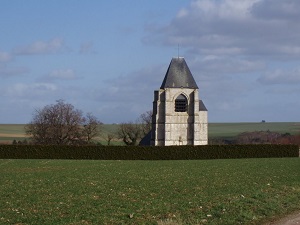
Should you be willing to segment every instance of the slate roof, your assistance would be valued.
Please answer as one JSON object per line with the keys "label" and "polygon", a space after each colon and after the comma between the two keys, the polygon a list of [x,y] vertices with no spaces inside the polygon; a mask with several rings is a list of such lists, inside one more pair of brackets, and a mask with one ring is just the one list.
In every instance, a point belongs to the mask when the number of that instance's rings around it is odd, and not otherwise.
{"label": "slate roof", "polygon": [[151,142],[151,132],[153,131],[151,131],[143,137],[139,143],[140,146],[150,146]]}
{"label": "slate roof", "polygon": [[199,111],[208,111],[204,104],[202,100],[199,100]]}
{"label": "slate roof", "polygon": [[188,67],[184,58],[183,57],[179,57],[177,58],[173,58],[171,61],[163,81],[161,86],[160,89],[169,88],[182,88],[180,87],[187,88],[198,89],[198,87]]}

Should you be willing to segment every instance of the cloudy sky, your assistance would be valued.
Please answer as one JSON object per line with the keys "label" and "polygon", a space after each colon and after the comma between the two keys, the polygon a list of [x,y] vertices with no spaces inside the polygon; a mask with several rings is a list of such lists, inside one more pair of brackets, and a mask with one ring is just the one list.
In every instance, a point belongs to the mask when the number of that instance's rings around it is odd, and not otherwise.
{"label": "cloudy sky", "polygon": [[184,57],[199,87],[200,96],[208,109],[209,122],[258,122],[262,120],[278,122],[293,121],[300,121],[300,0],[196,0],[191,1],[157,0],[114,0],[106,1],[54,0],[50,1],[28,0],[1,0],[0,7],[0,123],[26,123],[30,121],[34,110],[50,104],[55,104],[55,100],[62,99],[86,113],[91,112],[105,123],[115,123],[133,121],[143,112],[152,109],[153,91],[159,89],[171,59],[178,56],[178,44],[179,55]]}

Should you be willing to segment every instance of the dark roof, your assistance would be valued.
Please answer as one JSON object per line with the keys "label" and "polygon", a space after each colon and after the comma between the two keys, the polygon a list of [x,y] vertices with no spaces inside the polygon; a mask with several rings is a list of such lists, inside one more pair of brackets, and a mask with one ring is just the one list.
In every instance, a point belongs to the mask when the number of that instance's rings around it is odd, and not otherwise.
{"label": "dark roof", "polygon": [[143,137],[139,143],[140,146],[150,146],[151,142],[150,144],[151,140],[151,132],[153,131],[151,131]]}
{"label": "dark roof", "polygon": [[161,89],[168,88],[182,88],[180,87],[187,88],[198,89],[198,87],[183,57],[179,57],[177,58],[173,58],[171,61],[163,81],[161,87],[160,86]]}
{"label": "dark roof", "polygon": [[199,100],[199,111],[208,111],[204,104],[202,100]]}

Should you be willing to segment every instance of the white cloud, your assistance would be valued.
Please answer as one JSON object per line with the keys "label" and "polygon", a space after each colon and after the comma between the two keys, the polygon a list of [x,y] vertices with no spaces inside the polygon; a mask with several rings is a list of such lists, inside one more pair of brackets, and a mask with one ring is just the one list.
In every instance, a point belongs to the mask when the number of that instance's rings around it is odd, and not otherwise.
{"label": "white cloud", "polygon": [[267,20],[289,20],[293,19],[295,20],[300,19],[300,15],[299,11],[300,5],[300,1],[298,0],[264,0],[265,1],[260,1],[253,5],[251,12],[252,13],[256,16]]}
{"label": "white cloud", "polygon": [[36,99],[38,99],[49,95],[49,93],[52,93],[57,91],[57,86],[53,84],[47,83],[38,83],[28,84],[20,83],[16,83],[11,86],[6,88],[5,95],[10,98],[17,98],[19,97],[27,99],[31,98]]}
{"label": "white cloud", "polygon": [[103,86],[99,87],[99,89],[92,91],[91,96],[109,102],[113,102],[120,101],[118,102],[127,101],[132,101],[136,104],[148,104],[149,102],[145,102],[145,96],[148,96],[151,104],[152,100],[151,99],[153,94],[153,90],[159,89],[162,82],[165,74],[167,70],[167,65],[164,66],[160,65],[155,65],[157,66],[143,68],[139,70],[117,77],[113,79],[105,80]]}
{"label": "white cloud", "polygon": [[0,77],[9,78],[9,77],[22,75],[28,73],[30,70],[26,67],[7,67],[6,65],[2,66],[0,64]]}
{"label": "white cloud", "polygon": [[278,69],[274,71],[270,71],[262,75],[261,76],[258,80],[260,83],[265,84],[300,84],[300,70],[299,68],[291,71],[286,70]]}
{"label": "white cloud", "polygon": [[100,115],[100,119],[106,122],[126,122],[130,120],[134,120],[142,113],[148,110],[152,109],[153,95],[153,91],[159,89],[169,65],[155,65],[157,66],[143,68],[139,70],[111,79],[102,81],[97,88],[89,89],[88,91],[87,98],[98,103],[93,106]]}
{"label": "white cloud", "polygon": [[57,79],[68,80],[72,80],[77,79],[77,77],[75,73],[72,69],[60,69],[58,70],[54,70],[51,72],[49,74],[46,78],[51,79]]}
{"label": "white cloud", "polygon": [[18,48],[14,49],[14,53],[17,55],[28,55],[43,54],[47,54],[56,53],[65,49],[64,43],[63,39],[59,38],[54,38],[54,39],[47,41],[37,41],[31,44],[25,46],[17,47]]}
{"label": "white cloud", "polygon": [[[300,28],[299,24],[295,18],[300,18],[300,2],[297,0],[245,0],[213,0],[209,1],[205,0],[196,0],[191,3],[189,7],[181,10],[168,25],[152,27],[148,31],[148,35],[142,40],[147,44],[157,44],[169,46],[177,46],[178,43],[184,48],[188,49],[191,54],[243,55],[271,57],[300,57]],[[270,17],[261,15],[267,15],[270,14]],[[284,12],[280,11],[282,7]],[[291,12],[292,16],[289,16]]]}
{"label": "white cloud", "polygon": [[255,3],[260,0],[242,0],[244,1],[236,0],[214,0],[210,1],[202,0],[197,0],[192,2],[189,11],[190,9],[193,15],[197,15],[200,11],[204,17],[204,18],[208,18],[217,17],[222,19],[226,19],[239,18],[239,19],[246,18],[249,16],[249,8]]}
{"label": "white cloud", "polygon": [[9,53],[5,52],[1,52],[0,50],[0,63],[6,63],[12,60],[13,56]]}
{"label": "white cloud", "polygon": [[93,42],[89,41],[91,42],[85,42],[80,45],[80,51],[79,49],[80,54],[91,54],[96,53],[96,52]]}
{"label": "white cloud", "polygon": [[265,68],[265,63],[261,61],[257,60],[240,58],[236,57],[226,56],[208,55],[198,59],[197,59],[191,62],[189,62],[190,66],[195,72],[195,74],[199,73],[204,74],[208,73],[211,74],[217,74],[219,78],[219,76],[223,76],[229,74],[236,74],[245,73],[264,70],[263,69]]}

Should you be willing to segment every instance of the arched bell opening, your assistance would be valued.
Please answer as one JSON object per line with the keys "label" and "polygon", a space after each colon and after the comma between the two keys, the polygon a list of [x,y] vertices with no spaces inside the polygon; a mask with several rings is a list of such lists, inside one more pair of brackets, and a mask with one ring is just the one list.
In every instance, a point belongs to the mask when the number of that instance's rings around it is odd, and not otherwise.
{"label": "arched bell opening", "polygon": [[186,97],[182,94],[180,94],[175,100],[175,112],[187,112],[188,101]]}

